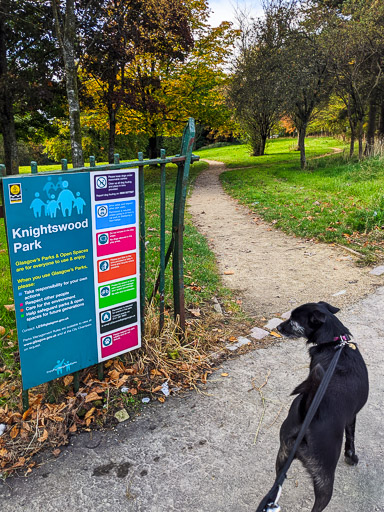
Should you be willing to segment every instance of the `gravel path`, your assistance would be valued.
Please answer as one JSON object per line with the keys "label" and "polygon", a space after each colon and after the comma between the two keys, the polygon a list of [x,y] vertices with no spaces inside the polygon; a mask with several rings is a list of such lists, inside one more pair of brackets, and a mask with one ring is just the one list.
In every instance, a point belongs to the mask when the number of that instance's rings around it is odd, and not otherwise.
{"label": "gravel path", "polygon": [[[371,269],[356,267],[355,257],[343,249],[286,235],[263,221],[247,208],[240,205],[223,191],[219,177],[226,167],[220,162],[208,161],[210,167],[199,176],[189,201],[189,211],[197,228],[205,235],[216,256],[224,284],[236,292],[243,301],[244,310],[258,318],[275,316],[306,302],[324,300],[340,307],[351,303],[375,290],[376,286],[383,284],[383,278],[369,273]],[[225,272],[234,272],[226,275]]]}

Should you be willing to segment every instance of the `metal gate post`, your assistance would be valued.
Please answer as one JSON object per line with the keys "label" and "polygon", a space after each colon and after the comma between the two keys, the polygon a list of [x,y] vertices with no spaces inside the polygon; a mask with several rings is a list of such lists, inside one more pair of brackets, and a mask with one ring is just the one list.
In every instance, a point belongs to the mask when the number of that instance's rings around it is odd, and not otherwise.
{"label": "metal gate post", "polygon": [[184,220],[185,206],[186,200],[190,166],[193,146],[195,139],[195,127],[194,120],[190,118],[188,124],[184,130],[181,147],[181,156],[185,156],[185,160],[178,163],[178,172],[175,193],[174,211],[173,220],[173,235],[174,239],[173,258],[173,283],[174,305],[174,314],[176,319],[179,318],[179,324],[182,331],[185,332],[185,305],[184,282],[183,253]]}

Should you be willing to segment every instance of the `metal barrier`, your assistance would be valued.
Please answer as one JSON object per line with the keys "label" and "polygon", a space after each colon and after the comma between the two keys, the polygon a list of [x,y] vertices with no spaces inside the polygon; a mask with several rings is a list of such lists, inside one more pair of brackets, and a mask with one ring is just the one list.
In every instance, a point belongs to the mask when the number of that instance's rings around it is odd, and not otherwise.
{"label": "metal barrier", "polygon": [[[144,172],[144,166],[160,165],[160,263],[159,274],[149,299],[149,303],[159,291],[159,330],[162,330],[164,323],[165,297],[165,270],[172,255],[173,261],[173,293],[174,315],[179,325],[181,336],[185,330],[184,278],[183,261],[183,246],[184,218],[190,165],[201,158],[192,153],[195,136],[195,126],[194,119],[190,118],[183,132],[180,154],[173,157],[166,157],[163,148],[158,159],[144,160],[142,152],[138,153],[138,161],[120,162],[119,155],[115,155],[114,164],[96,166],[94,157],[90,156],[90,166],[68,170],[67,160],[63,159],[61,163],[62,169],[48,174],[92,172],[97,171],[108,171],[135,168],[139,168],[139,212],[140,228],[139,232],[140,256],[140,297],[141,319],[141,332],[144,333],[145,321],[146,291],[145,279],[146,263],[145,193]],[[165,217],[166,165],[171,163],[177,164],[177,173],[174,200],[172,226],[172,237],[167,251],[165,251]],[[28,390],[23,390],[23,407],[25,411],[28,407]],[[79,389],[79,372],[74,372],[74,387],[75,391]],[[31,162],[31,174],[38,174],[38,167],[36,162]],[[98,363],[98,378],[103,379],[103,363]],[[5,166],[0,164],[0,173],[5,177]],[[4,217],[4,207],[0,206],[0,217]]]}

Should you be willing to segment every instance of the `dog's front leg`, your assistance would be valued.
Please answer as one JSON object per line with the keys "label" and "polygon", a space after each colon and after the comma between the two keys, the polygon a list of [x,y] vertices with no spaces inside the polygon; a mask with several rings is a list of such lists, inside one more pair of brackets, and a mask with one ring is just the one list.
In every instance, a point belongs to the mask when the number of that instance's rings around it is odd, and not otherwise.
{"label": "dog's front leg", "polygon": [[350,424],[346,426],[345,431],[346,436],[345,449],[345,458],[346,462],[350,465],[356,465],[358,462],[358,458],[355,452],[355,444],[354,440],[355,438],[355,434],[356,416]]}

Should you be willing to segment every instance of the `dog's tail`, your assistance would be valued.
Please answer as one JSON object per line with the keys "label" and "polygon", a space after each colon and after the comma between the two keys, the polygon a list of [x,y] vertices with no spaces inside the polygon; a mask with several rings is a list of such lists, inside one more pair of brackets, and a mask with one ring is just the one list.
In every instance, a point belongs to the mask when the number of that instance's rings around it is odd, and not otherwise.
{"label": "dog's tail", "polygon": [[325,372],[321,364],[317,364],[311,371],[307,379],[296,387],[291,395],[302,394],[303,398],[301,402],[301,412],[305,415],[309,408],[319,386],[323,378]]}

